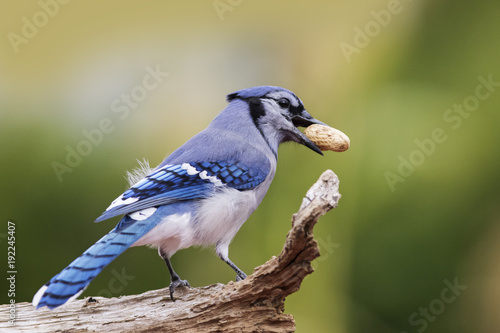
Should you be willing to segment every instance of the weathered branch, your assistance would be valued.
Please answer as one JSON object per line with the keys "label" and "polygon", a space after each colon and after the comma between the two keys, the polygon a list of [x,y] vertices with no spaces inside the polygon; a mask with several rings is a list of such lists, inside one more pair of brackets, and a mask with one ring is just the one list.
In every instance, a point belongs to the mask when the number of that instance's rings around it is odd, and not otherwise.
{"label": "weathered branch", "polygon": [[[14,326],[5,321],[0,322],[0,331],[11,330],[42,332],[87,332],[91,331],[148,332],[295,332],[295,326],[293,315],[283,313],[285,297],[299,290],[301,283],[305,276],[313,272],[311,261],[319,256],[319,250],[312,233],[314,226],[320,217],[336,206],[340,197],[338,190],[338,177],[330,170],[326,170],[307,193],[299,210],[292,218],[292,227],[287,236],[285,245],[278,257],[274,257],[255,269],[253,273],[241,282],[230,282],[226,285],[219,284],[198,288],[177,288],[176,293],[176,302],[172,303],[169,297],[168,288],[149,291],[139,295],[123,296],[111,299],[99,297],[73,301],[62,307],[51,311],[46,309],[35,310],[30,303],[20,303],[16,305],[16,322]],[[9,313],[9,305],[0,305],[0,312],[5,314]]]}

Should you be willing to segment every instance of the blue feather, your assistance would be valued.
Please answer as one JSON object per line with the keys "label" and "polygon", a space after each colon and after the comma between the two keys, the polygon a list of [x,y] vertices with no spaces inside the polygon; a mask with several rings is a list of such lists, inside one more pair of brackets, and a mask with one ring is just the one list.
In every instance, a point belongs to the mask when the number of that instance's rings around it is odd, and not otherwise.
{"label": "blue feather", "polygon": [[283,91],[295,96],[294,93],[284,88],[277,86],[258,86],[256,87],[248,88],[237,91],[227,96],[227,101],[230,102],[236,98],[240,98],[245,99],[255,97],[260,98],[258,97],[263,97],[268,94],[272,92],[279,91]]}
{"label": "blue feather", "polygon": [[[39,308],[45,306],[51,309],[64,304],[67,300],[83,291],[86,287],[102,270],[106,266],[141,237],[157,225],[156,223],[141,221],[135,221],[126,215],[119,224],[125,227],[115,228],[87,250],[67,267],[57,275],[52,278],[45,286],[47,287],[36,307]],[[128,219],[134,221],[134,223],[121,223]]]}
{"label": "blue feather", "polygon": [[[123,193],[95,222],[99,222],[119,215],[126,214],[152,207],[188,200],[207,198],[214,193],[217,183],[213,183],[215,178],[223,185],[240,190],[248,190],[257,186],[266,178],[266,173],[257,168],[250,168],[239,163],[232,163],[224,161],[208,162],[187,163],[180,165],[166,165],[152,173]],[[201,178],[202,172],[206,172],[206,177]],[[188,168],[193,168],[189,173]]]}

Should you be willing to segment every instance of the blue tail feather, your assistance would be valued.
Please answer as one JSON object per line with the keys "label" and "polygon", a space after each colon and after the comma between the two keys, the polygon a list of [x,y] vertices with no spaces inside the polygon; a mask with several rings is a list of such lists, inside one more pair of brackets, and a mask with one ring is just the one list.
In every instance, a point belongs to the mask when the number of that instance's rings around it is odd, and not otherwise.
{"label": "blue tail feather", "polygon": [[135,242],[157,225],[151,221],[133,221],[130,217],[125,216],[116,228],[103,237],[69,265],[42,287],[34,297],[33,304],[38,308],[45,306],[52,309],[63,304],[73,297],[76,298],[87,286],[103,269],[106,266]]}

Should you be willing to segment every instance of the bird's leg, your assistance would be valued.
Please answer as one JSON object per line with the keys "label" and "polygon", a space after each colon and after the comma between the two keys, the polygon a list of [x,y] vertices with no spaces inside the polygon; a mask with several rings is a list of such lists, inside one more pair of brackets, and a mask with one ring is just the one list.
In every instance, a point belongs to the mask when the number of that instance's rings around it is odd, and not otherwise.
{"label": "bird's leg", "polygon": [[169,289],[170,297],[173,302],[175,301],[173,294],[175,290],[178,286],[183,286],[190,287],[190,286],[187,280],[181,280],[179,276],[174,270],[170,262],[170,257],[163,250],[159,249],[159,254],[161,257],[165,262],[170,274],[171,280],[171,284],[170,282]]}
{"label": "bird's leg", "polygon": [[218,243],[216,247],[216,251],[217,255],[235,271],[237,275],[236,277],[236,281],[240,281],[246,278],[247,276],[244,272],[235,265],[228,257],[228,246],[229,245],[225,244]]}
{"label": "bird's leg", "polygon": [[240,281],[246,278],[247,276],[244,272],[237,267],[229,258],[222,258],[221,256],[221,259],[227,263],[236,273],[237,274],[236,279],[236,281]]}

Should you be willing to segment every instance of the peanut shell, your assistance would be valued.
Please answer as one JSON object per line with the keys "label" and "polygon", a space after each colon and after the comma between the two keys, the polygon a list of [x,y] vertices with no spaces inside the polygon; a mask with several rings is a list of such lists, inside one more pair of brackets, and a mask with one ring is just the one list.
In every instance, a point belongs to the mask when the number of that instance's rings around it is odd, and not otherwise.
{"label": "peanut shell", "polygon": [[350,141],[348,137],[342,132],[334,128],[327,126],[316,124],[308,126],[303,133],[322,151],[329,150],[338,152],[342,152],[347,150],[350,145]]}

